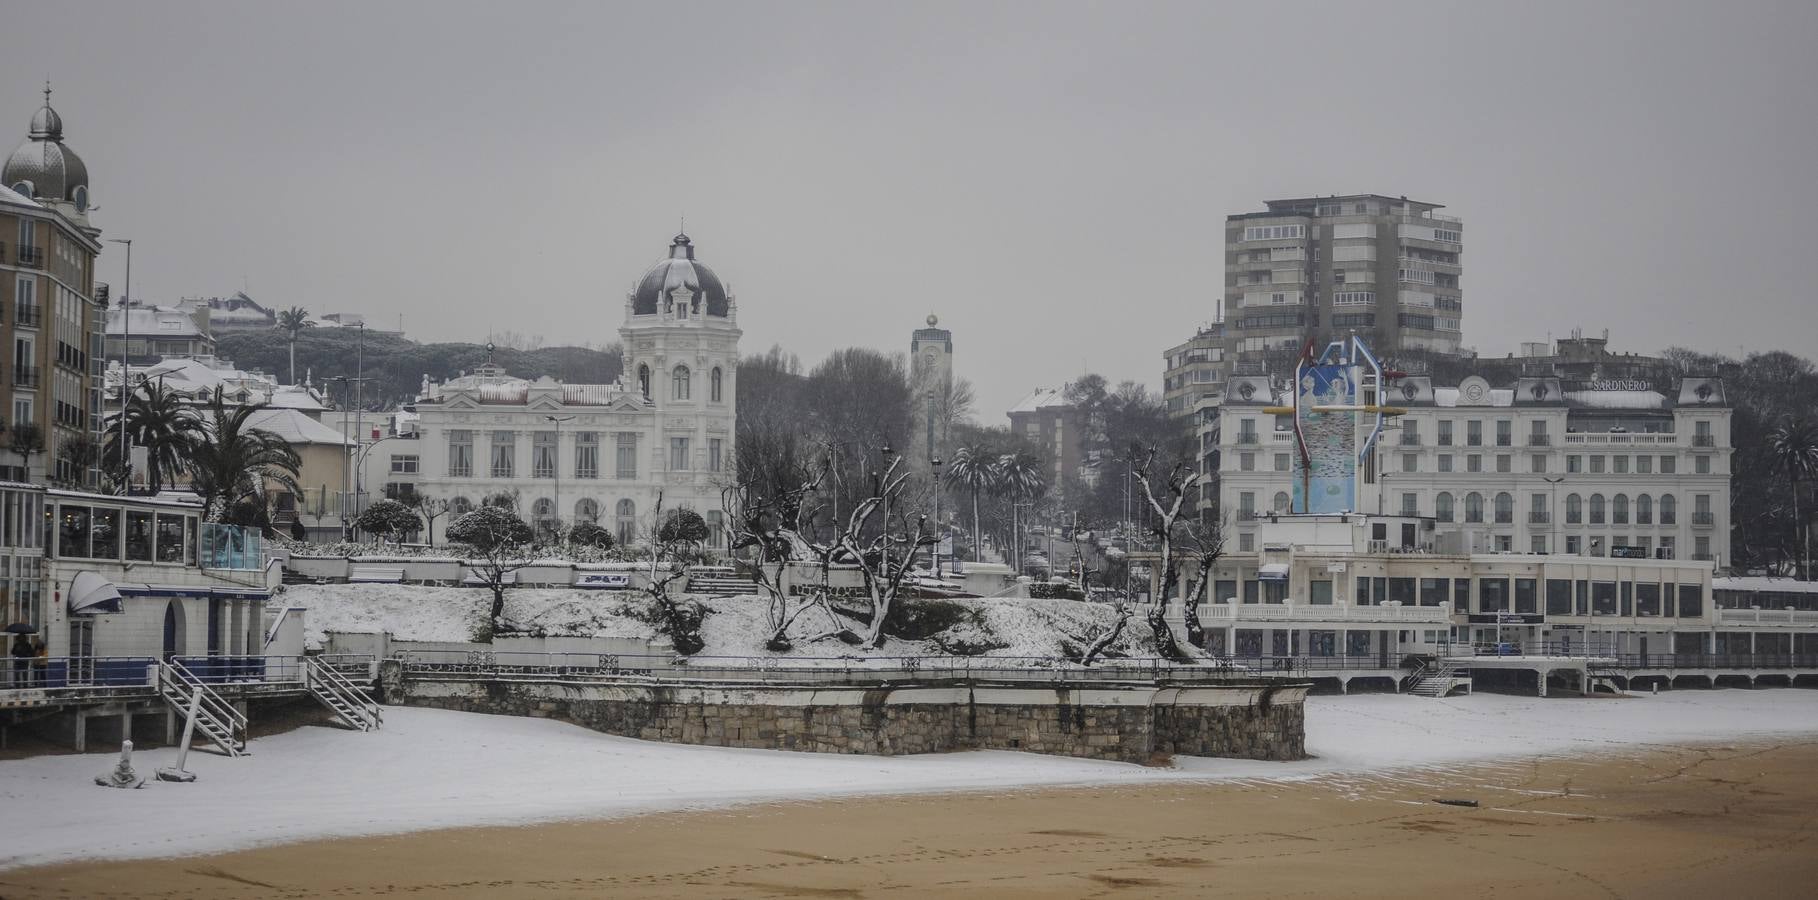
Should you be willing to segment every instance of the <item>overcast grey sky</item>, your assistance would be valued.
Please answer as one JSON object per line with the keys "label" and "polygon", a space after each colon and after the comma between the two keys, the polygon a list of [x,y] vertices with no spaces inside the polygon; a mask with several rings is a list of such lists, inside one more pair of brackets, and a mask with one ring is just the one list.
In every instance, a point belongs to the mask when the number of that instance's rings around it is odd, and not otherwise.
{"label": "overcast grey sky", "polygon": [[[982,418],[993,423],[1026,390],[1090,370],[1159,387],[1161,351],[1213,318],[1222,286],[1222,219],[1276,197],[1372,191],[1442,203],[1466,221],[1465,341],[1489,355],[1577,327],[1611,329],[1615,348],[1787,349],[1814,355],[1814,216],[1818,205],[1818,3],[1614,3],[784,4],[28,3],[6,0],[0,138],[21,141],[47,75],[71,145],[89,162],[99,227],[136,241],[135,294],[158,301],[240,289],[271,305],[361,311],[426,340],[482,340],[491,329],[543,334],[552,344],[614,341],[628,285],[663,253],[683,214],[704,260],[737,292],[748,353],[780,341],[810,364],[838,345],[902,349],[931,309],[956,332],[957,371],[979,384]],[[119,285],[124,256],[110,244],[101,272]]]}

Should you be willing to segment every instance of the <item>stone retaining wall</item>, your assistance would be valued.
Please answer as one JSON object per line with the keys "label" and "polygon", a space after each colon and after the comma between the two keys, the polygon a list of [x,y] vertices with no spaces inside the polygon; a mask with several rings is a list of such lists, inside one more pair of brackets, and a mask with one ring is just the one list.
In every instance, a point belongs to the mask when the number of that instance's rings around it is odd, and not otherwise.
{"label": "stone retaining wall", "polygon": [[956,684],[874,688],[593,683],[552,680],[485,680],[469,677],[404,677],[395,664],[387,664],[387,702],[470,712],[554,718],[611,734],[647,740],[729,747],[857,754],[891,755],[994,748],[1144,764],[1168,754],[1284,761],[1304,758],[1304,684],[1265,682],[1204,687],[1109,685],[1085,688],[1043,688]]}

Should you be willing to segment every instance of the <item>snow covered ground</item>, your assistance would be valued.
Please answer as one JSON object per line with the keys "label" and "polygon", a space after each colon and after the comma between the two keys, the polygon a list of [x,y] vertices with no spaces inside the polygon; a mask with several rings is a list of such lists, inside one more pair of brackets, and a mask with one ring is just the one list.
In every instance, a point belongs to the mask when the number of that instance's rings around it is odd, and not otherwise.
{"label": "snow covered ground", "polygon": [[[1679,692],[1622,699],[1536,699],[1487,694],[1438,701],[1393,695],[1309,698],[1307,716],[1311,760],[1290,764],[1182,758],[1169,770],[1006,752],[976,752],[889,758],[725,749],[651,743],[603,735],[560,722],[404,708],[387,708],[385,730],[368,735],[315,726],[254,741],[250,758],[232,759],[192,752],[189,765],[201,778],[189,786],[153,782],[137,791],[93,787],[92,778],[112,768],[113,754],[95,754],[0,761],[0,803],[14,812],[0,842],[0,868],[80,859],[186,855],[298,840],[463,826],[622,816],[641,812],[854,795],[1166,781],[1297,779],[1535,756],[1640,750],[1664,744],[1757,739],[1776,735],[1818,734],[1818,691],[1783,690]],[[172,763],[174,749],[138,753],[141,774]]]}
{"label": "snow covered ground", "polygon": [[[1107,605],[1063,600],[940,600],[947,608],[968,610],[970,615],[939,631],[935,640],[892,639],[875,651],[862,651],[829,637],[816,641],[809,638],[857,625],[850,621],[835,621],[820,609],[804,614],[791,629],[798,648],[788,652],[767,651],[767,601],[757,596],[715,598],[693,596],[706,610],[700,633],[706,645],[699,657],[770,657],[807,661],[816,657],[889,657],[947,655],[939,643],[963,643],[992,648],[980,655],[996,658],[1051,659],[1062,655],[1062,640],[1075,640],[1108,626],[1115,612]],[[304,606],[308,645],[321,648],[326,631],[387,631],[397,640],[470,641],[490,612],[491,594],[485,588],[379,584],[329,584],[289,586],[272,606]],[[503,618],[521,629],[547,635],[646,638],[654,636],[644,594],[555,588],[515,588],[507,592]],[[1139,618],[1132,621],[1115,647],[1125,655],[1152,656],[1148,627]]]}

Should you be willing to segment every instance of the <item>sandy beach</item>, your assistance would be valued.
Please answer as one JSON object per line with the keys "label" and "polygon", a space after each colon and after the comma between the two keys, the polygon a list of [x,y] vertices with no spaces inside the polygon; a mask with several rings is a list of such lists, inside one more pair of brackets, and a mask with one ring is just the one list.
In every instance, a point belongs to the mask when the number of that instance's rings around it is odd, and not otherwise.
{"label": "sandy beach", "polygon": [[[0,873],[0,897],[177,898],[447,897],[451,898],[616,897],[1388,897],[1455,895],[1510,897],[1811,897],[1818,873],[1818,741],[1803,738],[1535,761],[1511,761],[1367,775],[1332,774],[1296,781],[1193,782],[931,795],[776,804],[525,827],[472,828],[299,843],[203,857],[60,865]],[[1440,804],[1440,799],[1474,801],[1475,807]]]}

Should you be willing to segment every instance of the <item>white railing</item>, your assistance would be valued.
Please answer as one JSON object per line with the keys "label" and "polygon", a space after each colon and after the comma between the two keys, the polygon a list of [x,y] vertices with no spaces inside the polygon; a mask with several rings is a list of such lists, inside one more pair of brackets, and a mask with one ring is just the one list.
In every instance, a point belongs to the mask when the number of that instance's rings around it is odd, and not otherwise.
{"label": "white railing", "polygon": [[1718,609],[1718,623],[1724,625],[1795,625],[1818,626],[1818,611],[1797,610],[1737,609]]}
{"label": "white railing", "polygon": [[1217,603],[1200,605],[1201,622],[1259,621],[1415,623],[1441,625],[1450,623],[1450,609],[1443,606],[1373,606],[1286,604]]}
{"label": "white railing", "polygon": [[1672,445],[1678,443],[1678,435],[1671,433],[1569,433],[1563,436],[1565,444],[1615,445]]}

